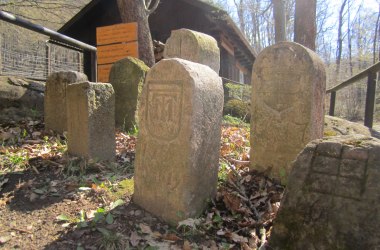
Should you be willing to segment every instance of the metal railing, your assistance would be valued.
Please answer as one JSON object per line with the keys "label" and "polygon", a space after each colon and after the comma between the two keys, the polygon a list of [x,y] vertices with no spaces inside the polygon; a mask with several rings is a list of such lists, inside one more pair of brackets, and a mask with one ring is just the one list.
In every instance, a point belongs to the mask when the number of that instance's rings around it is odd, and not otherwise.
{"label": "metal railing", "polygon": [[33,31],[41,34],[49,36],[53,42],[53,43],[69,47],[72,49],[81,49],[86,50],[91,52],[91,76],[89,77],[91,81],[97,81],[97,48],[88,44],[82,42],[52,30],[40,25],[36,24],[24,19],[15,16],[9,13],[0,10],[0,20],[2,20],[16,25]]}
{"label": "metal railing", "polygon": [[356,82],[361,80],[367,77],[367,89],[365,107],[364,121],[364,125],[372,129],[373,124],[373,120],[375,107],[376,91],[376,78],[377,74],[380,70],[380,62],[379,62],[357,74],[351,78],[327,90],[326,92],[331,94],[330,100],[330,104],[329,115],[334,117],[335,109],[336,94],[338,90],[339,90],[349,86]]}

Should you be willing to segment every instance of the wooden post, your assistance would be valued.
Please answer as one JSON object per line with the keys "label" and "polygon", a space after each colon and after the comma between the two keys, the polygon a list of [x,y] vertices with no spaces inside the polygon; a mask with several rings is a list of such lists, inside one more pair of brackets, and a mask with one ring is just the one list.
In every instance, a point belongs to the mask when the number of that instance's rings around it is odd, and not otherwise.
{"label": "wooden post", "polygon": [[332,116],[334,116],[335,112],[335,107],[336,93],[334,90],[332,93],[331,91],[330,102],[329,115]]}
{"label": "wooden post", "polygon": [[51,49],[49,44],[47,42],[45,47],[46,55],[45,61],[46,67],[46,79],[48,78],[51,73]]}
{"label": "wooden post", "polygon": [[373,119],[375,103],[376,85],[376,73],[374,72],[369,72],[368,75],[367,90],[366,101],[365,110],[364,125],[370,128],[372,128],[373,124]]}

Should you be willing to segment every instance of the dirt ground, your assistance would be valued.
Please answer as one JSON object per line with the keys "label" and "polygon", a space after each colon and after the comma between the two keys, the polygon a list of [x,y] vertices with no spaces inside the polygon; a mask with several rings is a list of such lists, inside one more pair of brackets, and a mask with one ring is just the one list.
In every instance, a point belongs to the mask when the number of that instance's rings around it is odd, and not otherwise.
{"label": "dirt ground", "polygon": [[80,158],[70,157],[66,154],[66,143],[64,135],[44,131],[43,121],[30,118],[22,121],[5,123],[0,126],[0,189],[0,249],[191,249],[257,249],[267,243],[273,221],[281,200],[284,188],[274,181],[259,173],[249,171],[247,166],[249,147],[249,132],[247,128],[223,127],[218,190],[217,196],[211,200],[207,209],[200,218],[185,220],[175,227],[167,225],[158,218],[146,212],[132,202],[133,187],[133,164],[136,139],[134,135],[116,132],[117,154],[116,163],[102,162],[87,162]]}

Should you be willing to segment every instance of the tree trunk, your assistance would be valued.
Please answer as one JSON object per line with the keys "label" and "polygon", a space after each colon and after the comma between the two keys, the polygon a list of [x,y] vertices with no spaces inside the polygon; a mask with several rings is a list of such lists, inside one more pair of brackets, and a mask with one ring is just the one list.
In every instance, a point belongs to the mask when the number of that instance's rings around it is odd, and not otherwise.
{"label": "tree trunk", "polygon": [[275,23],[275,41],[276,43],[287,40],[286,39],[286,21],[284,4],[284,0],[272,0],[273,6],[273,12]]}
{"label": "tree trunk", "polygon": [[144,63],[150,67],[154,65],[155,61],[153,48],[153,44],[150,31],[148,20],[149,14],[146,9],[144,4],[144,0],[117,0],[117,2],[122,21],[125,23],[136,22],[138,23],[138,43],[139,57]]}
{"label": "tree trunk", "polygon": [[348,2],[347,10],[348,12],[347,23],[347,41],[348,45],[349,59],[349,64],[350,76],[353,76],[353,67],[352,54],[352,50],[351,27],[351,21],[350,2]]}
{"label": "tree trunk", "polygon": [[295,32],[294,37],[294,41],[303,45],[310,49],[315,51],[316,29],[316,0],[296,0],[295,21],[295,25],[294,30]]}
{"label": "tree trunk", "polygon": [[234,3],[237,10],[238,18],[241,31],[246,35],[245,25],[244,8],[244,4],[243,0],[241,0],[238,2],[235,0],[234,1]]}
{"label": "tree trunk", "polygon": [[339,21],[338,28],[338,35],[337,48],[336,67],[336,73],[335,75],[337,81],[339,78],[341,60],[343,47],[343,37],[342,33],[343,23],[343,15],[345,7],[347,3],[347,0],[344,0],[341,6],[339,14],[339,18],[338,23]]}
{"label": "tree trunk", "polygon": [[379,12],[378,12],[376,24],[374,37],[373,46],[373,64],[375,64],[377,60],[376,55],[377,57],[376,53],[377,45],[377,39],[379,38],[377,38],[379,30],[380,26],[379,28],[380,22],[380,2],[379,5]]}

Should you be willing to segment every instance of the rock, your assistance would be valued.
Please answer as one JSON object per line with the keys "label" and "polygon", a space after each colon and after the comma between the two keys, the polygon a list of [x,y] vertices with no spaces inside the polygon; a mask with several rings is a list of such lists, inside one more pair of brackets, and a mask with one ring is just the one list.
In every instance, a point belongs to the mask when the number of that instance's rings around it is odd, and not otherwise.
{"label": "rock", "polygon": [[325,118],[324,135],[327,136],[349,135],[353,135],[358,134],[368,136],[372,136],[377,138],[380,139],[380,133],[377,131],[371,129],[361,124],[355,122],[351,122],[347,120],[341,118],[329,116],[326,115]]}
{"label": "rock", "polygon": [[253,66],[251,112],[251,167],[268,173],[270,177],[276,178],[285,184],[291,168],[291,163],[310,140],[323,137],[324,113],[324,103],[326,76],[323,62],[315,53],[299,44],[290,42],[282,42],[265,49],[260,53]]}
{"label": "rock", "polygon": [[223,103],[223,90],[221,78],[210,67],[181,59],[176,58],[172,59],[165,59],[156,64],[148,73],[141,97],[141,103],[139,109],[139,138],[136,150],[135,173],[135,190],[133,198],[134,202],[146,210],[169,223],[174,224],[190,217],[195,217],[201,214],[207,203],[207,200],[216,193],[221,126]]}
{"label": "rock", "polygon": [[114,112],[115,98],[114,91],[111,84],[105,83],[98,83],[85,82],[67,85],[67,97],[68,153],[88,159],[103,160],[114,160],[115,154],[115,121]]}
{"label": "rock", "polygon": [[26,107],[18,107],[20,108],[14,107],[10,107],[8,108],[2,108],[0,111],[0,123],[4,123],[17,122],[30,118],[31,119],[39,119],[42,117],[43,113],[44,112],[40,111]]}
{"label": "rock", "polygon": [[68,71],[66,72],[56,72],[51,74],[48,78],[46,83],[45,100],[44,116],[45,128],[47,130],[52,130],[57,132],[62,133],[67,130],[67,113],[66,108],[67,104],[66,97],[66,92],[67,86],[73,83],[87,81],[87,76],[82,73],[77,72],[73,71]]}
{"label": "rock", "polygon": [[23,109],[34,110],[39,111],[43,111],[44,101],[44,84],[26,80],[20,79],[13,77],[8,77],[0,77],[0,109],[5,109],[13,107]]}
{"label": "rock", "polygon": [[314,141],[308,144],[304,150],[297,157],[290,175],[286,192],[277,215],[269,242],[269,249],[379,249],[380,245],[380,211],[379,207],[380,195],[380,140],[362,135],[349,135],[332,137]]}
{"label": "rock", "polygon": [[132,57],[128,57],[113,64],[110,73],[110,82],[114,89],[115,93],[115,124],[117,128],[122,128],[125,132],[133,129],[137,122],[137,112],[138,98],[141,92],[146,73],[150,69],[140,60]]}
{"label": "rock", "polygon": [[172,31],[170,36],[166,43],[164,53],[164,58],[179,58],[202,64],[206,65],[212,68],[215,72],[219,74],[220,66],[220,51],[216,40],[212,37],[208,35],[202,33],[187,29],[181,29]]}

